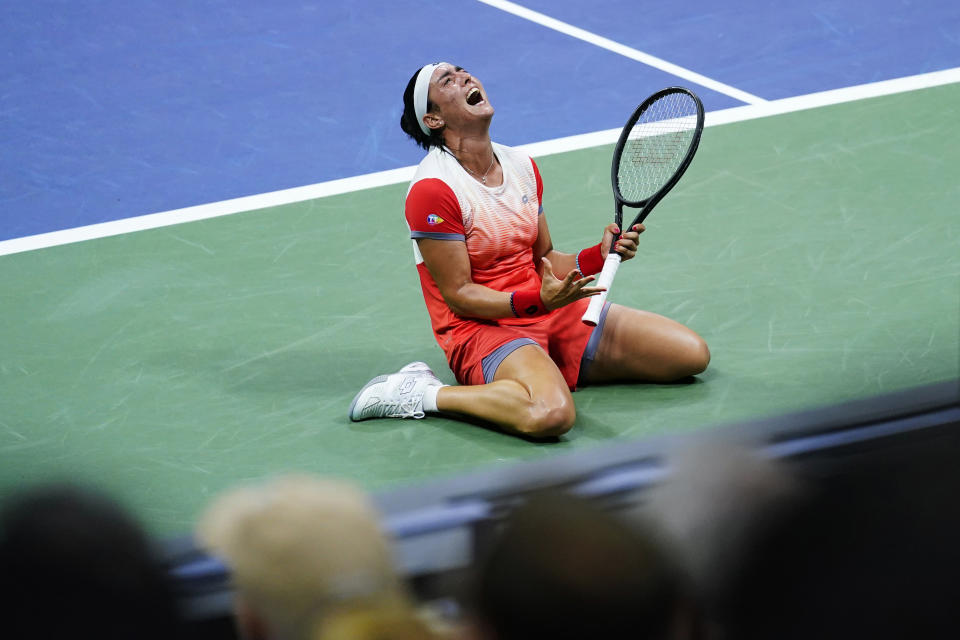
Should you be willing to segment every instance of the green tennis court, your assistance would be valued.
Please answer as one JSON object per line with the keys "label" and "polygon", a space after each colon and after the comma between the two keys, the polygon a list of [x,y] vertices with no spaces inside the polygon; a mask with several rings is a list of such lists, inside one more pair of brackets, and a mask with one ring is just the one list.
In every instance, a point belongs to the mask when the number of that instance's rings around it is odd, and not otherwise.
{"label": "green tennis court", "polygon": [[[429,329],[401,207],[406,185],[402,184],[197,222],[0,257],[0,461],[0,483],[4,491],[56,476],[103,485],[132,506],[156,535],[186,533],[210,495],[237,482],[293,469],[338,474],[377,489],[655,434],[711,428],[727,422],[819,406],[954,378],[960,375],[960,179],[960,128],[940,125],[960,120],[960,84],[708,128],[687,176],[649,218],[640,256],[621,270],[610,299],[673,317],[697,330],[711,345],[713,364],[694,384],[596,387],[577,393],[578,425],[559,442],[537,444],[447,419],[350,423],[345,414],[353,394],[372,376],[424,359],[448,382],[454,382]],[[573,250],[594,242],[613,208],[609,182],[610,146],[537,158],[545,183],[545,209],[557,248]]]}

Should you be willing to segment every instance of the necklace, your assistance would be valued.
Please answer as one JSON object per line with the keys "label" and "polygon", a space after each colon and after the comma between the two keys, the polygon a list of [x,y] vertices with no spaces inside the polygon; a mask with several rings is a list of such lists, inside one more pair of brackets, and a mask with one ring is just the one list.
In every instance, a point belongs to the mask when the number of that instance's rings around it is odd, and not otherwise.
{"label": "necklace", "polygon": [[472,170],[457,159],[460,164],[466,171],[480,180],[483,185],[486,185],[487,181],[487,177],[496,162],[496,158],[495,154],[492,154],[492,159],[490,165],[486,171],[482,175]]}

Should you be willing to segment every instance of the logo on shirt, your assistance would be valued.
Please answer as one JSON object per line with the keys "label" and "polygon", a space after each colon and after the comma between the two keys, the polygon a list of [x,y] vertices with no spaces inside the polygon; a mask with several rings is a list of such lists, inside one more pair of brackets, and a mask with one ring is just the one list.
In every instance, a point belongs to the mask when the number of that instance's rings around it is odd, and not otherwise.
{"label": "logo on shirt", "polygon": [[435,214],[429,214],[426,219],[428,224],[435,225],[442,224],[444,221],[439,215]]}

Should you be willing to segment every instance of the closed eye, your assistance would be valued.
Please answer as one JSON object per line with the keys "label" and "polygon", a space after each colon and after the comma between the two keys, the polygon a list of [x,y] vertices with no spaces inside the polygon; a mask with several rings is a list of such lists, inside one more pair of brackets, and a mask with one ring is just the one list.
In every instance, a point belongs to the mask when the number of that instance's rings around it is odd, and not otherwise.
{"label": "closed eye", "polygon": [[[442,86],[448,85],[453,79],[451,72],[445,72],[441,77],[440,81]],[[460,67],[455,67],[454,72],[465,71]]]}

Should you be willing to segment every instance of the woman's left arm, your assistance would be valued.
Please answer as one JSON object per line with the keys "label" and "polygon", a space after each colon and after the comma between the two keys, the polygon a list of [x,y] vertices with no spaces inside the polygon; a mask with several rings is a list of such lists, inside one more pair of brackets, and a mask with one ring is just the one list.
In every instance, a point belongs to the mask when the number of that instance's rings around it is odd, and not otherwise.
{"label": "woman's left arm", "polygon": [[[558,251],[553,247],[545,213],[540,213],[538,221],[538,236],[533,246],[533,252],[534,264],[540,266],[542,257],[547,257],[553,267],[554,275],[560,279],[564,278],[568,272],[577,268],[577,254],[569,254]],[[625,233],[618,239],[616,249],[621,255],[623,260],[628,260],[634,257],[637,251],[639,234],[645,230],[644,224],[640,224],[633,229]],[[605,227],[599,247],[601,263],[606,257],[612,240],[618,229],[616,225],[612,223]]]}

